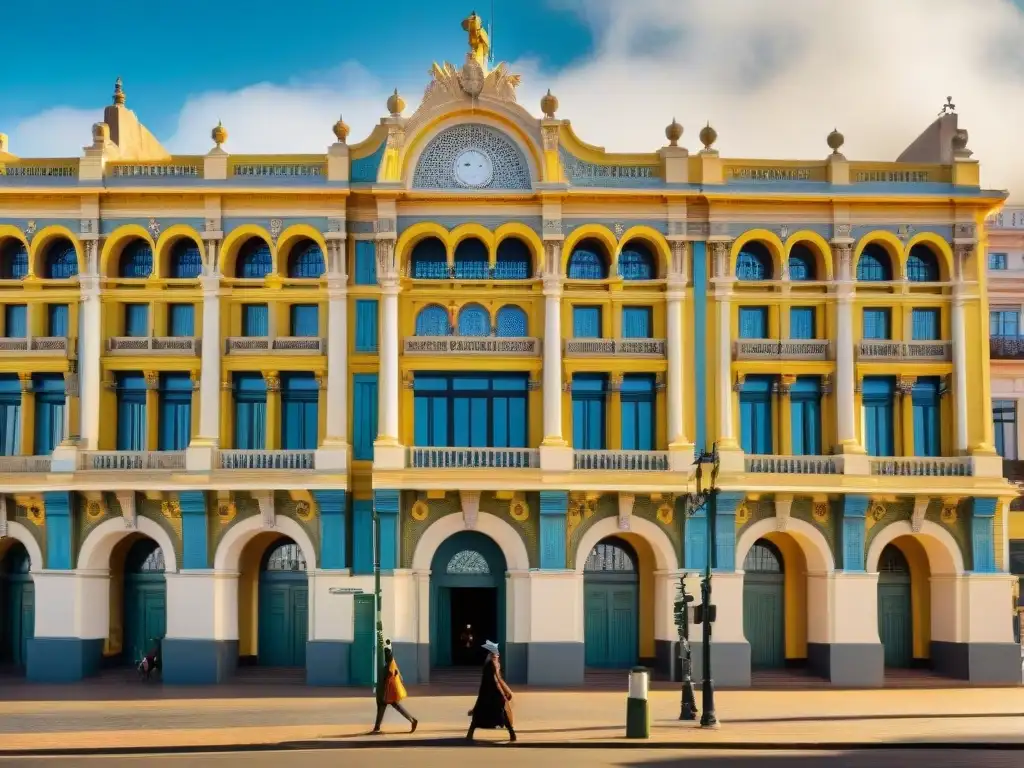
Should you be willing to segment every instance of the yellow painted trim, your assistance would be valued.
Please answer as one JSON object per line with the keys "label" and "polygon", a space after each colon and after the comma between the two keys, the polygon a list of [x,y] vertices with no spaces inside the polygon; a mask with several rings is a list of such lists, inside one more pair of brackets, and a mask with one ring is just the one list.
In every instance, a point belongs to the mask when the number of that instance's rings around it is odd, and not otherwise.
{"label": "yellow painted trim", "polygon": [[412,251],[419,242],[429,237],[436,237],[444,243],[450,255],[451,251],[448,249],[449,231],[435,222],[419,222],[406,229],[396,241],[396,263],[400,273],[403,273],[407,264]]}
{"label": "yellow painted trim", "polygon": [[499,226],[493,233],[494,241],[494,258],[491,265],[495,264],[497,251],[503,241],[509,238],[516,237],[525,242],[530,249],[532,257],[531,274],[537,272],[539,268],[543,266],[544,248],[542,239],[533,229],[520,222],[508,222]]}
{"label": "yellow painted trim", "polygon": [[272,264],[276,262],[276,249],[273,239],[268,231],[259,225],[251,224],[245,224],[235,228],[225,237],[221,247],[219,263],[219,269],[222,274],[230,277],[234,276],[237,253],[241,246],[251,237],[260,237],[271,248]]}
{"label": "yellow painted trim", "polygon": [[291,250],[296,243],[304,239],[309,239],[316,243],[321,250],[323,256],[326,270],[328,249],[322,233],[307,224],[302,223],[288,226],[279,236],[276,249],[273,249],[273,274],[287,275],[287,263]]}
{"label": "yellow painted trim", "polygon": [[862,236],[855,246],[852,263],[852,271],[854,279],[856,278],[858,262],[865,247],[875,241],[883,246],[892,260],[893,272],[893,280],[901,280],[905,272],[905,257],[903,244],[895,234],[882,230],[875,230]]}
{"label": "yellow painted trim", "polygon": [[350,161],[361,159],[371,156],[387,138],[388,132],[386,127],[379,124],[373,128],[373,129],[367,138],[360,142],[349,145],[349,155]]}
{"label": "yellow painted trim", "polygon": [[165,279],[168,275],[170,251],[171,247],[179,240],[183,238],[191,239],[198,247],[203,263],[206,263],[207,255],[204,241],[200,235],[193,227],[183,224],[175,224],[162,231],[156,242],[154,253],[154,275]]}
{"label": "yellow painted trim", "polygon": [[29,263],[29,276],[41,276],[43,272],[40,261],[47,247],[51,242],[59,237],[63,237],[69,240],[75,249],[78,262],[78,271],[81,275],[85,270],[85,260],[82,245],[77,236],[69,229],[61,225],[50,225],[37,232],[30,242]]}
{"label": "yellow painted trim", "polygon": [[0,224],[0,241],[1,241],[7,238],[12,238],[18,240],[28,251],[30,248],[30,243],[21,230],[14,226],[9,224]]}
{"label": "yellow painted trim", "polygon": [[808,627],[807,561],[802,545],[794,535],[788,533],[772,531],[763,537],[778,548],[783,560],[784,590],[784,635],[785,657],[789,659],[807,659]]}
{"label": "yellow painted trim", "polygon": [[454,255],[457,248],[463,241],[472,238],[476,238],[482,241],[487,250],[489,263],[494,263],[496,249],[493,233],[485,227],[479,224],[470,222],[459,225],[448,234],[447,245],[448,265],[454,264]]}
{"label": "yellow painted trim", "polygon": [[819,259],[817,280],[826,280],[830,281],[834,279],[834,264],[830,245],[821,235],[811,230],[801,230],[789,236],[784,244],[784,264],[788,265],[791,249],[796,245],[802,243],[811,245],[813,250],[817,250]]}
{"label": "yellow painted trim", "polygon": [[563,242],[561,259],[560,272],[563,276],[567,275],[567,268],[570,257],[577,244],[583,240],[590,238],[596,239],[606,247],[610,263],[609,270],[609,275],[615,274],[610,270],[617,257],[618,243],[614,233],[606,226],[599,224],[584,224],[573,231]]}
{"label": "yellow painted trim", "polygon": [[601,165],[620,166],[642,165],[657,166],[659,176],[661,161],[659,155],[655,153],[609,153],[602,147],[585,142],[575,132],[569,120],[563,120],[560,133],[560,142],[563,148],[580,160]]}
{"label": "yellow painted trim", "polygon": [[913,657],[920,659],[930,658],[931,625],[931,608],[932,592],[930,580],[931,574],[927,552],[914,535],[902,535],[890,542],[902,552],[910,568],[912,629],[913,635]]}
{"label": "yellow painted trim", "polygon": [[660,278],[666,278],[671,260],[671,248],[665,237],[659,232],[651,227],[644,225],[636,225],[625,231],[620,238],[612,260],[610,275],[614,276],[618,275],[618,264],[623,246],[627,244],[632,240],[640,240],[651,246],[658,261],[656,275]]}
{"label": "yellow painted trim", "polygon": [[948,242],[933,232],[920,232],[909,239],[904,250],[904,264],[909,257],[911,249],[916,245],[923,243],[933,247],[940,263],[940,280],[947,281],[952,279],[954,260],[954,254]]}
{"label": "yellow painted trim", "polygon": [[773,267],[772,279],[781,279],[783,263],[782,259],[785,248],[777,234],[764,228],[756,228],[745,232],[733,241],[729,259],[729,275],[734,276],[736,271],[738,256],[745,244],[754,241],[759,241],[766,245],[772,257]]}
{"label": "yellow painted trim", "polygon": [[[99,274],[106,277],[117,277],[117,260],[126,245],[134,239],[141,239],[148,243],[154,255],[153,264],[154,269],[151,274],[160,274],[155,271],[156,265],[156,245],[149,231],[137,224],[126,224],[115,229],[105,240],[100,255]],[[114,273],[110,272],[112,258],[114,262]]]}

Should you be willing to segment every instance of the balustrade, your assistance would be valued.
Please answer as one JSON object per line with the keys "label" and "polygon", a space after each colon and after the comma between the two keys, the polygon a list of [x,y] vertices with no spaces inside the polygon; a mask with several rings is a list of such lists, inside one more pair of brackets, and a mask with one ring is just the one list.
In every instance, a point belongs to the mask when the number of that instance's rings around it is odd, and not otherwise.
{"label": "balustrade", "polygon": [[0,473],[50,472],[51,464],[51,456],[2,456],[0,459]]}
{"label": "balustrade", "polygon": [[403,342],[403,354],[412,355],[461,354],[472,355],[483,355],[494,354],[506,356],[540,356],[542,347],[540,339],[525,337],[473,337],[451,336],[418,336],[405,338]]}
{"label": "balustrade", "polygon": [[970,457],[869,457],[869,464],[870,474],[881,476],[922,476],[945,477],[966,477],[972,475],[972,465]]}
{"label": "balustrade", "polygon": [[858,359],[864,361],[951,361],[952,346],[950,341],[906,341],[862,340],[858,347]]}
{"label": "balustrade", "polygon": [[662,339],[580,339],[573,338],[564,340],[564,348],[566,357],[620,356],[627,357],[664,357],[666,353],[666,341]]}
{"label": "balustrade", "polygon": [[990,357],[993,359],[1024,359],[1024,337],[992,337],[990,340]]}
{"label": "balustrade", "polygon": [[68,337],[22,337],[20,338],[0,338],[0,354],[10,354],[51,355],[66,355],[69,347]]}
{"label": "balustrade", "polygon": [[228,337],[226,341],[226,354],[232,355],[274,352],[289,354],[321,355],[326,354],[326,339],[319,337],[294,336],[280,337]]}
{"label": "balustrade", "polygon": [[772,359],[805,360],[824,361],[830,358],[831,344],[829,340],[774,340],[742,339],[734,342],[734,355],[737,360]]}
{"label": "balustrade", "polygon": [[624,471],[665,471],[669,469],[669,453],[665,451],[605,450],[575,450],[574,455],[574,469],[581,470]]}
{"label": "balustrade", "polygon": [[185,470],[185,451],[83,451],[78,454],[78,469],[85,471],[162,470]]}
{"label": "balustrade", "polygon": [[745,455],[744,459],[746,472],[755,473],[802,474],[837,474],[837,465],[835,459],[829,456],[810,455],[806,456]]}
{"label": "balustrade", "polygon": [[220,451],[220,468],[228,470],[313,470],[315,466],[315,450],[257,450],[233,449]]}
{"label": "balustrade", "polygon": [[112,337],[107,340],[107,352],[112,355],[125,355],[145,353],[194,356],[199,354],[201,346],[195,337],[178,336],[168,337],[143,337]]}
{"label": "balustrade", "polygon": [[418,468],[539,468],[539,451],[534,449],[516,448],[476,448],[454,447],[416,447],[407,449],[408,466]]}

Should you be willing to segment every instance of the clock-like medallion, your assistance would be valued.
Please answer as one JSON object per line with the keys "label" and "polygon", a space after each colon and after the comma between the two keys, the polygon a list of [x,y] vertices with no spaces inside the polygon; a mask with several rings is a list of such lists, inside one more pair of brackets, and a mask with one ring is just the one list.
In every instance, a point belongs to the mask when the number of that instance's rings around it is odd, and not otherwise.
{"label": "clock-like medallion", "polygon": [[487,186],[493,178],[493,165],[491,159],[487,153],[478,149],[466,149],[456,157],[454,167],[454,174],[457,181],[461,184],[468,187],[479,188]]}

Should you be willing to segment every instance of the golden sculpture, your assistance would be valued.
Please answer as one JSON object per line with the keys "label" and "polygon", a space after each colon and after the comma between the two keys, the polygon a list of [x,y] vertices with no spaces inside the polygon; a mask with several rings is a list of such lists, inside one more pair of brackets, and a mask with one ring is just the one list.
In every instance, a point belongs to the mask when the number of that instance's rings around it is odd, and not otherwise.
{"label": "golden sculpture", "polygon": [[486,67],[489,58],[490,46],[489,36],[483,27],[482,19],[474,11],[467,19],[462,22],[462,27],[468,34],[470,54],[482,67]]}

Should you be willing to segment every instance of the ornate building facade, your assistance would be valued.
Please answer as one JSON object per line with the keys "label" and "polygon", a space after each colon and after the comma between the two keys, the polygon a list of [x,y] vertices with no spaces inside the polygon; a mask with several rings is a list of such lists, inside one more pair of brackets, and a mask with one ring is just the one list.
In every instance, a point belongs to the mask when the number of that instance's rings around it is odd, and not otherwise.
{"label": "ornate building facade", "polygon": [[206,156],[169,156],[128,108],[121,85],[80,159],[20,159],[0,144],[0,541],[4,657],[38,680],[77,680],[118,659],[129,663],[162,637],[166,682],[219,683],[245,663],[305,669],[310,684],[366,683],[373,646],[373,512],[379,516],[384,625],[407,679],[420,682],[476,657],[466,651],[488,638],[500,643],[511,681],[578,685],[587,669],[651,664],[666,675],[677,672],[673,602],[678,579],[704,569],[709,518],[693,502],[695,449],[719,448],[714,676],[721,685],[749,685],[752,670],[796,665],[840,685],[882,683],[887,668],[922,666],[969,682],[1020,682],[1020,658],[1005,607],[1011,599],[1006,506],[1014,495],[994,446],[988,348],[980,344],[987,318],[984,223],[1005,197],[985,190],[954,114],[941,117],[895,162],[851,162],[833,131],[824,160],[732,160],[721,157],[710,125],[698,132],[702,150],[690,153],[674,120],[659,151],[613,155],[578,138],[549,92],[539,120],[517,101],[518,76],[489,63],[486,35],[475,16],[467,20],[471,49],[463,65],[435,65],[423,99],[410,113],[397,91],[371,136],[351,146],[342,120],[325,155],[233,156],[224,125]]}

